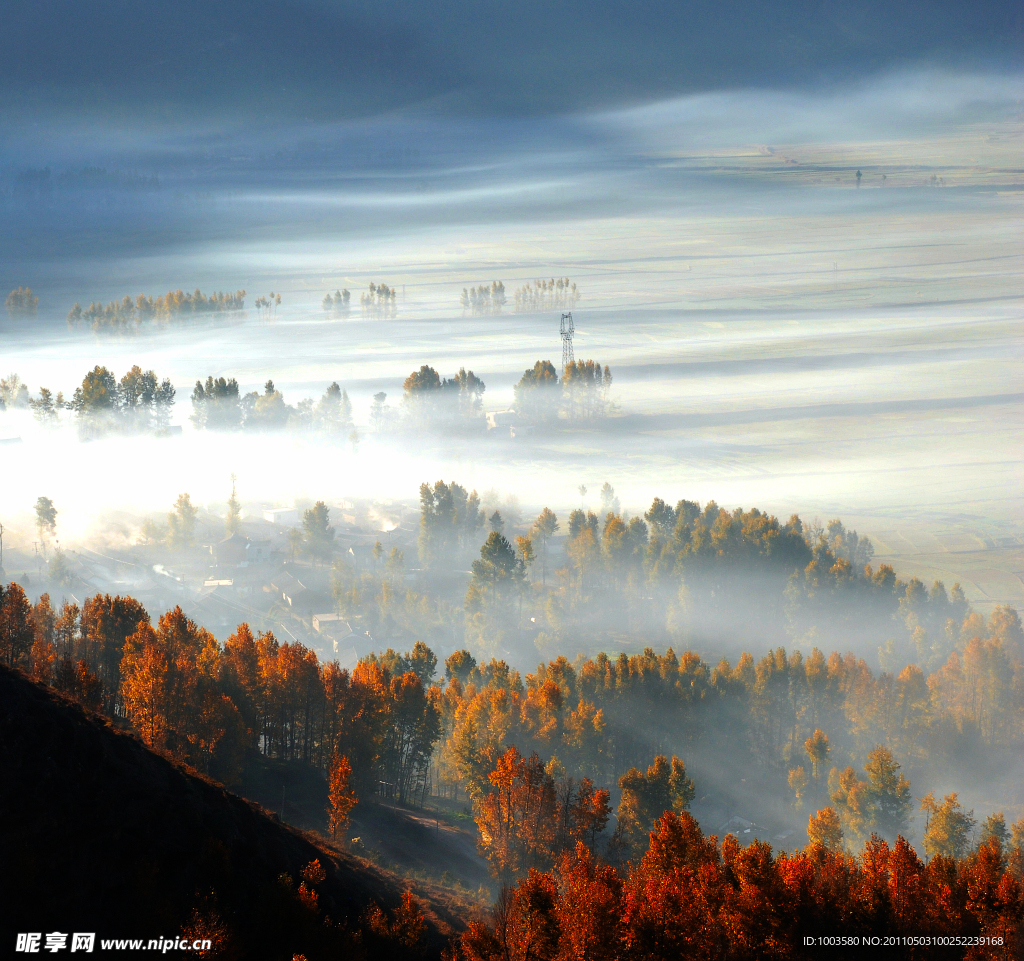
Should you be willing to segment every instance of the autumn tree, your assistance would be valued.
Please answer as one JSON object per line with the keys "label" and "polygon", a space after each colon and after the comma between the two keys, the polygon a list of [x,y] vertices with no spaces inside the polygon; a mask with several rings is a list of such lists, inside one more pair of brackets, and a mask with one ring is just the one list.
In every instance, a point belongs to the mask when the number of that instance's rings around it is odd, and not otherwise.
{"label": "autumn tree", "polygon": [[161,615],[156,629],[144,622],[126,641],[122,665],[122,695],[126,714],[148,745],[170,750],[198,768],[229,782],[237,778],[246,731],[237,708],[218,686],[220,646],[210,633],[185,616],[180,607]]}
{"label": "autumn tree", "polygon": [[536,754],[524,759],[515,747],[511,747],[498,758],[497,765],[488,777],[488,790],[478,805],[476,820],[480,835],[479,848],[491,863],[492,871],[502,884],[506,884],[533,868],[543,866],[550,856],[555,833],[555,784]]}
{"label": "autumn tree", "polygon": [[596,788],[591,780],[585,777],[578,781],[570,776],[559,778],[556,784],[557,825],[555,847],[559,851],[572,851],[581,843],[590,853],[596,853],[599,839],[605,830],[611,815],[608,790],[601,788]]}
{"label": "autumn tree", "polygon": [[819,729],[815,729],[811,736],[804,741],[804,748],[812,767],[812,774],[816,781],[819,780],[830,751],[830,745],[827,736]]}
{"label": "autumn tree", "polygon": [[470,675],[477,665],[476,660],[469,651],[463,649],[456,651],[445,660],[445,679],[457,678],[461,684],[467,683]]}
{"label": "autumn tree", "polygon": [[976,824],[972,811],[964,811],[955,792],[945,796],[941,805],[935,799],[931,792],[921,800],[920,810],[925,811],[927,818],[923,836],[923,846],[927,857],[941,856],[956,859],[962,858],[966,852],[970,841],[971,833]]}
{"label": "autumn tree", "polygon": [[622,847],[627,857],[637,857],[643,851],[648,832],[656,819],[667,811],[685,812],[695,796],[695,788],[692,780],[687,776],[684,763],[674,755],[670,762],[664,755],[658,755],[644,773],[633,767],[618,780],[622,794],[617,813],[616,843]]}
{"label": "autumn tree", "polygon": [[607,396],[612,382],[612,376],[608,365],[603,367],[592,360],[570,362],[565,368],[562,379],[562,404],[568,420],[572,423],[591,421],[604,416],[608,408]]}
{"label": "autumn tree", "polygon": [[105,709],[112,714],[121,712],[121,664],[127,638],[134,634],[141,625],[150,623],[150,616],[144,607],[131,596],[114,596],[97,594],[84,600],[81,615],[81,632],[86,646],[87,658],[102,683]]}
{"label": "autumn tree", "polygon": [[51,685],[57,655],[55,642],[57,615],[51,603],[49,594],[44,593],[37,604],[32,608],[31,619],[31,626],[33,638],[30,653],[32,679],[46,686]]}
{"label": "autumn tree", "polygon": [[28,655],[33,642],[32,615],[32,607],[20,585],[12,581],[5,587],[0,583],[0,657],[3,663],[13,668],[22,668],[27,666]]}
{"label": "autumn tree", "polygon": [[478,424],[482,426],[482,397],[486,389],[484,382],[472,372],[462,368],[450,378],[442,378],[430,365],[423,365],[420,369],[410,374],[403,383],[405,408],[410,424],[417,425],[447,426]]}
{"label": "autumn tree", "polygon": [[826,807],[809,816],[807,832],[809,841],[813,844],[817,844],[828,850],[838,852],[843,850],[843,833],[839,817],[835,810],[830,807]]}
{"label": "autumn tree", "polygon": [[909,820],[911,800],[909,781],[900,774],[900,767],[889,750],[879,745],[870,752],[864,768],[867,778],[860,778],[851,766],[841,772],[834,768],[829,775],[830,797],[843,822],[844,828],[863,839],[874,833],[889,840],[906,832]]}
{"label": "autumn tree", "polygon": [[612,866],[602,863],[585,844],[577,844],[573,850],[565,852],[556,864],[556,876],[560,896],[555,906],[555,912],[560,928],[560,958],[593,961],[616,961],[620,958],[623,930],[622,880]]}
{"label": "autumn tree", "polygon": [[259,749],[265,717],[270,707],[267,683],[271,659],[277,655],[277,643],[272,634],[262,635],[257,639],[247,623],[241,623],[226,640],[218,666],[218,677],[221,688],[232,700],[239,712],[246,731],[246,741],[249,749],[254,751]]}
{"label": "autumn tree", "polygon": [[296,411],[285,402],[283,393],[277,389],[271,378],[265,382],[263,394],[248,394],[243,399],[243,407],[245,414],[244,426],[247,430],[268,431],[277,431],[285,429]]}
{"label": "autumn tree", "polygon": [[788,771],[788,783],[790,788],[794,793],[798,805],[802,800],[806,791],[809,781],[807,774],[803,766],[799,766]]}
{"label": "autumn tree", "polygon": [[878,746],[869,753],[864,769],[868,778],[871,825],[878,833],[887,838],[906,833],[909,822],[911,804],[910,783],[900,772],[900,766],[886,747]]}
{"label": "autumn tree", "polygon": [[358,802],[354,791],[351,786],[351,765],[347,757],[334,752],[329,769],[328,818],[329,831],[336,841],[339,835],[345,833],[351,812]]}
{"label": "autumn tree", "polygon": [[382,764],[385,777],[393,786],[399,803],[406,803],[422,785],[434,745],[440,733],[438,712],[427,696],[422,678],[412,670],[390,678],[387,707],[387,727],[383,745]]}
{"label": "autumn tree", "polygon": [[35,314],[39,303],[39,299],[30,288],[20,286],[11,290],[5,301],[6,310],[12,314]]}
{"label": "autumn tree", "polygon": [[417,422],[430,421],[436,413],[440,401],[441,379],[436,370],[428,365],[423,365],[419,370],[411,373],[403,382],[404,400],[408,414]]}
{"label": "autumn tree", "polygon": [[105,367],[97,366],[86,374],[80,386],[75,390],[72,401],[72,407],[81,417],[97,420],[105,420],[108,424],[119,411],[121,403],[120,389],[114,374]]}

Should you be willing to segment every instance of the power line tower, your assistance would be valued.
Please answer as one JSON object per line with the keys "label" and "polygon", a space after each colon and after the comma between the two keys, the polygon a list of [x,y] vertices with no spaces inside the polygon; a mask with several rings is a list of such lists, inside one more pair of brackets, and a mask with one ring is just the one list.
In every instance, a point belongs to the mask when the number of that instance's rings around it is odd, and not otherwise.
{"label": "power line tower", "polygon": [[561,314],[560,331],[562,343],[562,370],[564,371],[567,366],[574,362],[573,342],[574,326],[571,312]]}

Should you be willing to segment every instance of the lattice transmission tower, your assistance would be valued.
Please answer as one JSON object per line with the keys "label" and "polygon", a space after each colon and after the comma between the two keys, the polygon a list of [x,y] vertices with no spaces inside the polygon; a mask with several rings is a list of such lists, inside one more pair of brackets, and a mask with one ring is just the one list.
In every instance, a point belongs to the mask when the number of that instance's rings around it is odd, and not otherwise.
{"label": "lattice transmission tower", "polygon": [[561,314],[560,332],[562,343],[562,370],[564,371],[567,366],[574,362],[573,342],[574,326],[571,312]]}

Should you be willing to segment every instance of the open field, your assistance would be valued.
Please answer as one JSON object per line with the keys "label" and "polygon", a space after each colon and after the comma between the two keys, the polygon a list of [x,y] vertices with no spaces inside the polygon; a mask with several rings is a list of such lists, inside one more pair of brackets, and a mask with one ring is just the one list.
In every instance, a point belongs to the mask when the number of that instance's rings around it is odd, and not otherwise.
{"label": "open field", "polygon": [[[476,144],[451,144],[409,169],[385,165],[340,175],[321,165],[299,182],[289,168],[262,171],[250,155],[169,172],[153,196],[56,194],[45,201],[17,196],[6,210],[9,283],[31,282],[42,298],[38,318],[5,318],[2,365],[29,383],[68,393],[97,362],[120,374],[135,362],[174,380],[181,438],[137,441],[128,463],[121,440],[78,444],[72,432],[45,434],[20,412],[6,414],[0,432],[24,441],[3,451],[19,468],[5,478],[4,507],[14,539],[29,536],[29,507],[44,489],[58,505],[67,539],[99,534],[109,507],[163,512],[182,489],[200,503],[220,504],[232,471],[246,497],[270,504],[371,495],[413,502],[419,482],[440,477],[515,494],[527,513],[546,504],[561,512],[579,505],[578,487],[612,482],[625,508],[639,513],[658,495],[844,520],[876,541],[876,560],[893,563],[900,575],[959,580],[978,607],[1023,603],[1024,473],[1021,306],[1024,294],[1019,116],[912,125],[903,136],[854,123],[847,139],[738,143],[733,132],[698,135],[687,116],[653,117],[642,110],[599,117],[574,144],[573,129],[545,151],[484,155]],[[462,288],[500,278],[508,289],[551,275],[577,282],[575,353],[611,366],[615,415],[597,428],[520,438],[379,437],[368,428],[369,397],[381,389],[397,405],[404,376],[425,362],[447,375],[465,365],[485,380],[487,410],[509,406],[514,383],[537,358],[559,359],[558,312],[471,316],[457,304]],[[316,446],[301,438],[216,437],[192,431],[187,420],[191,383],[210,374],[237,377],[243,391],[258,390],[269,376],[292,405],[336,380],[349,392],[362,438],[358,448]],[[128,338],[64,329],[69,305],[179,287],[281,292],[283,305],[271,319],[233,315]],[[395,319],[364,317],[357,299],[370,281],[385,281],[399,290]],[[351,288],[354,306],[348,318],[331,318],[318,306],[324,292]]]}

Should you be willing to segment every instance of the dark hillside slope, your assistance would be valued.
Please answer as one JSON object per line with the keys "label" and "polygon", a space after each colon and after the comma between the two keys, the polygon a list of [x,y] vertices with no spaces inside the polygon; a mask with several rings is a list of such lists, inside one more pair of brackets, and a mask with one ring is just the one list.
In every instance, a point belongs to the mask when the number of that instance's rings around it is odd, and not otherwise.
{"label": "dark hillside slope", "polygon": [[[0,667],[0,942],[2,955],[14,948],[15,932],[95,932],[100,938],[170,938],[200,929],[226,949],[219,957],[287,959],[300,952],[309,957],[392,958],[438,957],[454,918],[441,918],[424,904],[426,925],[418,944],[416,914],[403,907],[401,889],[395,880],[364,862],[321,846],[315,840],[273,820],[263,810],[146,748],[136,739],[5,667]],[[302,870],[317,859],[327,874],[321,879]]]}

